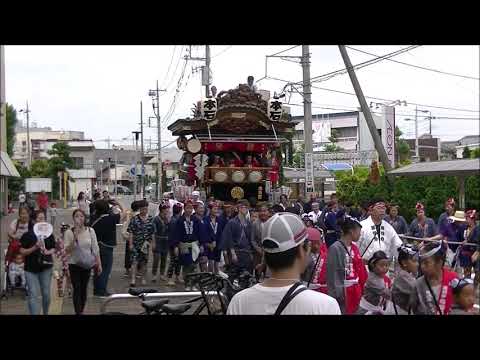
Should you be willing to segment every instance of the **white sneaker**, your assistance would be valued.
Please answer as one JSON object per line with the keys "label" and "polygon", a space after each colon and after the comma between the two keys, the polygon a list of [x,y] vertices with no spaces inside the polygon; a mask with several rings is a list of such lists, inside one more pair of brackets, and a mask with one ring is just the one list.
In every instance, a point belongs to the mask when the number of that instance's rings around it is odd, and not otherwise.
{"label": "white sneaker", "polygon": [[199,289],[197,287],[193,286],[191,287],[191,291],[199,291]]}
{"label": "white sneaker", "polygon": [[185,289],[185,291],[190,292],[188,291],[192,291],[192,288],[188,286],[186,286]]}
{"label": "white sneaker", "polygon": [[171,280],[168,280],[167,285],[170,286],[175,286],[176,284],[174,280],[173,279],[169,279]]}

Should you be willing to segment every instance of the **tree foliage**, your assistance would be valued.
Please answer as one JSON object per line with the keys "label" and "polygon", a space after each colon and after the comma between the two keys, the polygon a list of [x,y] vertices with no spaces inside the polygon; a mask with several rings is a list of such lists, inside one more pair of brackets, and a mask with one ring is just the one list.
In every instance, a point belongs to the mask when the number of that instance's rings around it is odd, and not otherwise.
{"label": "tree foliage", "polygon": [[13,151],[15,140],[15,129],[17,122],[17,113],[15,109],[11,104],[10,106],[7,102],[6,107],[6,124],[7,146],[7,152],[10,157],[13,156]]}
{"label": "tree foliage", "polygon": [[462,158],[467,159],[471,157],[471,151],[469,147],[467,145],[463,150],[462,154]]}
{"label": "tree foliage", "polygon": [[474,158],[480,158],[480,148],[478,148],[474,149],[471,153],[471,157]]}
{"label": "tree foliage", "polygon": [[305,150],[305,145],[303,144],[301,144],[296,150],[294,154],[293,155],[293,164],[295,168],[304,168]]}
{"label": "tree foliage", "polygon": [[403,139],[401,137],[403,134],[401,130],[396,125],[395,130],[395,144],[396,142],[395,150],[397,161],[397,163],[402,164],[404,164],[410,157],[410,147],[408,143]]}
{"label": "tree foliage", "polygon": [[[415,216],[415,204],[420,201],[425,205],[427,216],[431,217],[436,221],[443,210],[445,200],[450,197],[455,198],[458,204],[458,186],[455,177],[449,176],[415,177],[397,177],[394,181],[393,188],[389,188],[382,168],[380,167],[381,176],[379,184],[375,185],[368,182],[369,169],[366,167],[355,167],[353,176],[350,172],[341,172],[337,173],[337,194],[340,199],[351,201],[355,204],[358,205],[375,197],[382,197],[387,201],[391,203],[397,203],[400,207],[400,212],[409,223]],[[471,176],[466,178],[466,209],[480,209],[480,177],[476,176]]]}

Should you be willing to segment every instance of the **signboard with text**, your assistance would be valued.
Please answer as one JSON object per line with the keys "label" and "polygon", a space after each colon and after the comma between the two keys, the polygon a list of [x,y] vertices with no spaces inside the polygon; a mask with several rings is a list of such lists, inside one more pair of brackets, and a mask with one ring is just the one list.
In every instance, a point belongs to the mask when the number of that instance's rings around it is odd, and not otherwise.
{"label": "signboard with text", "polygon": [[395,108],[392,106],[383,106],[384,130],[382,133],[382,141],[392,168],[396,167],[395,166]]}

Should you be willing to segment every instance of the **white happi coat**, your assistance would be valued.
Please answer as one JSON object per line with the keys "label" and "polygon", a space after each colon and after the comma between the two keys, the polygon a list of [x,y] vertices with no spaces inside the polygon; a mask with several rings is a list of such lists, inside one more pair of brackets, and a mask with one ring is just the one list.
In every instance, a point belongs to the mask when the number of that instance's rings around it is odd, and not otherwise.
{"label": "white happi coat", "polygon": [[395,230],[389,223],[384,220],[381,223],[380,234],[377,234],[376,227],[370,215],[369,217],[361,222],[362,227],[361,234],[358,245],[361,254],[363,254],[362,258],[367,261],[371,258],[374,253],[381,250],[385,252],[388,257],[398,256],[398,252],[397,250],[402,244],[402,242]]}

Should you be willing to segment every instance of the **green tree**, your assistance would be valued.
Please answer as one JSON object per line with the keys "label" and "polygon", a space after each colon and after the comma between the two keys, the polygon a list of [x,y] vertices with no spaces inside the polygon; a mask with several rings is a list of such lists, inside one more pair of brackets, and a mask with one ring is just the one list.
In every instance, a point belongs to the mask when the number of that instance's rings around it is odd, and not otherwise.
{"label": "green tree", "polygon": [[469,147],[467,146],[463,149],[462,156],[465,159],[467,159],[471,157],[471,151]]}
{"label": "green tree", "polygon": [[339,135],[339,131],[335,129],[331,129],[331,136],[327,139],[329,139],[330,143],[325,146],[325,151],[328,152],[338,152],[344,150],[343,148],[337,145]]}
{"label": "green tree", "polygon": [[65,143],[60,142],[53,145],[52,149],[47,152],[51,157],[48,161],[48,172],[49,176],[52,180],[52,193],[54,198],[58,198],[59,194],[59,183],[58,172],[63,172],[67,169],[73,169],[75,168],[73,159],[69,156],[71,151],[69,146]]}
{"label": "green tree", "polygon": [[294,154],[293,155],[293,164],[295,168],[302,168],[304,167],[305,151],[305,145],[303,144],[301,144],[296,150]]}
{"label": "green tree", "polygon": [[403,139],[401,137],[403,134],[401,130],[396,125],[395,130],[395,151],[397,160],[397,164],[401,164],[406,162],[410,157],[410,147],[408,143]]}
{"label": "green tree", "polygon": [[[357,205],[374,197],[383,197],[386,201],[400,205],[400,212],[406,219],[409,223],[415,216],[415,204],[419,201],[425,204],[426,208],[427,216],[432,218],[436,221],[443,211],[443,206],[446,199],[450,197],[456,198],[458,203],[458,187],[456,178],[451,176],[407,177],[399,177],[395,178],[392,188],[389,188],[385,180],[385,176],[382,168],[380,168],[381,177],[379,184],[375,185],[368,182],[369,169],[366,167],[355,167],[353,176],[350,172],[340,172],[336,174],[337,182],[337,194],[341,200],[350,201]],[[470,176],[466,178],[465,191],[466,209],[480,209],[480,177],[476,176]]]}
{"label": "green tree", "polygon": [[480,148],[478,148],[474,149],[471,153],[471,157],[474,158],[480,158]]}
{"label": "green tree", "polygon": [[29,172],[28,177],[50,177],[50,174],[49,161],[45,159],[37,159],[32,161]]}
{"label": "green tree", "polygon": [[15,108],[7,103],[6,106],[6,121],[7,143],[7,152],[10,157],[13,156],[13,149],[15,141],[15,129],[17,122],[17,114]]}

